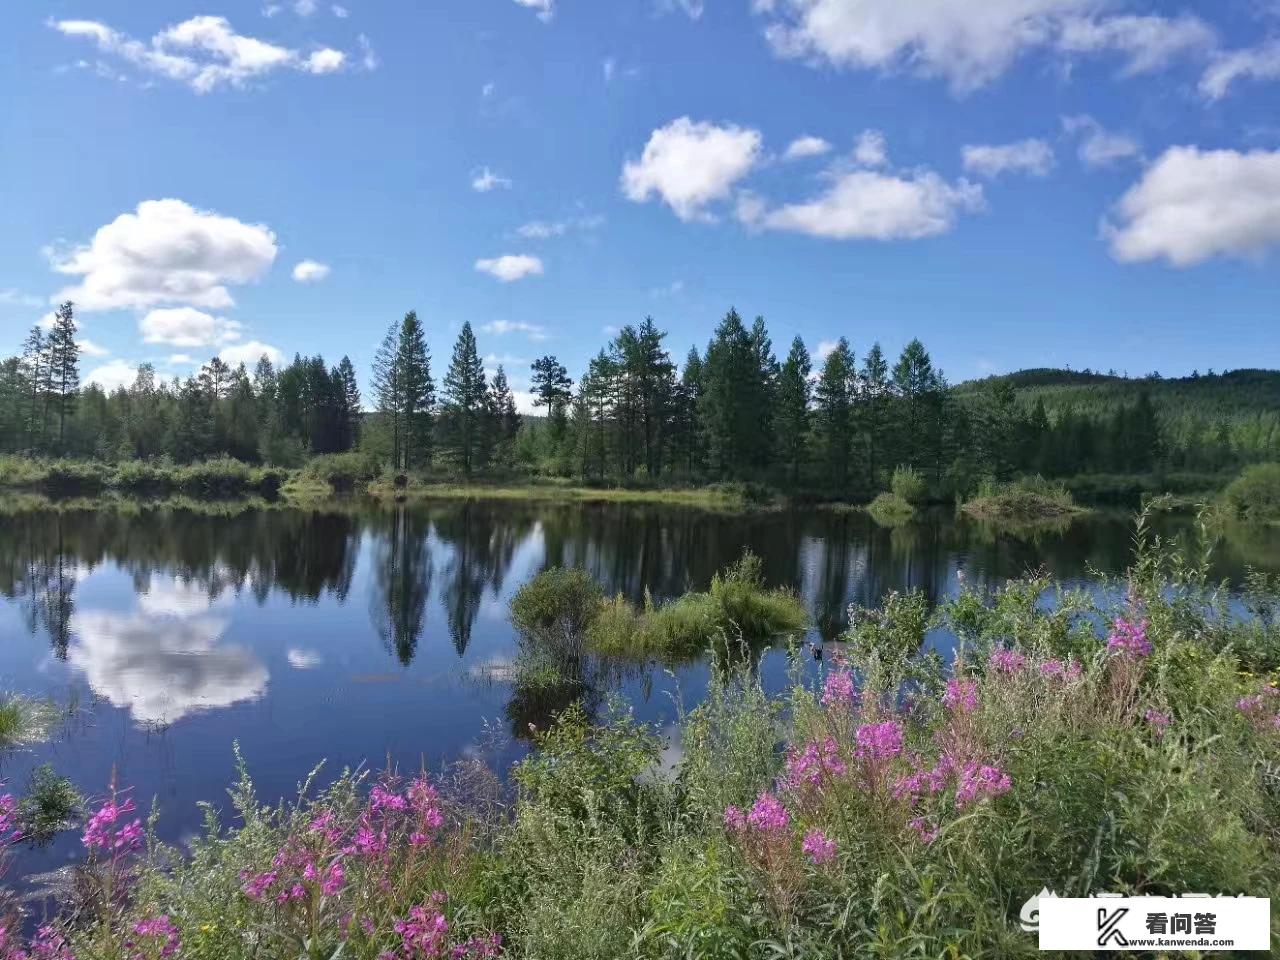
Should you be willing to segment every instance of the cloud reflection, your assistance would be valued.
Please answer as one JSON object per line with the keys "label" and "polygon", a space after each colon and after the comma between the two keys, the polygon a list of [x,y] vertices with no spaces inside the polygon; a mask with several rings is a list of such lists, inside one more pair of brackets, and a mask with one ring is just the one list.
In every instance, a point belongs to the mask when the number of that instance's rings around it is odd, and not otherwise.
{"label": "cloud reflection", "polygon": [[72,620],[76,641],[68,653],[71,664],[81,671],[94,691],[117,707],[129,709],[139,724],[172,723],[191,713],[228,706],[263,696],[268,680],[268,670],[248,649],[236,646],[217,646],[227,621],[209,616],[155,616],[143,611],[128,613],[101,611],[77,612]]}

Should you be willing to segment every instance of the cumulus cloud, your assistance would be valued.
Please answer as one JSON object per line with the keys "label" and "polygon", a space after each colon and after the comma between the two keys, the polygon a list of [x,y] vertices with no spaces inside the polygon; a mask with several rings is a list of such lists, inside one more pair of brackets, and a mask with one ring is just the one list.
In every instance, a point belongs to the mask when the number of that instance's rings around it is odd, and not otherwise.
{"label": "cumulus cloud", "polygon": [[762,142],[760,131],[729,125],[720,126],[706,122],[694,122],[686,115],[653,132],[639,160],[626,162],[621,181],[623,193],[633,202],[645,202],[655,195],[669,205],[681,220],[710,219],[706,209],[708,204],[728,197],[734,185],[749,173],[759,160]]}
{"label": "cumulus cloud", "polygon": [[905,3],[898,0],[754,0],[755,9],[766,16],[765,36],[778,55],[821,65],[887,71],[903,68],[945,79],[956,93],[968,93],[996,79],[1026,52],[1038,48],[1054,49],[1066,55],[1110,51],[1127,56],[1126,72],[1135,73],[1156,68],[1178,55],[1213,43],[1213,32],[1195,17],[1123,16],[1097,17],[1098,0],[984,0],[980,4],[937,0]]}
{"label": "cumulus cloud", "polygon": [[303,260],[296,265],[292,272],[292,276],[295,281],[301,283],[312,283],[322,281],[329,276],[331,269],[328,265],[312,260]]}
{"label": "cumulus cloud", "polygon": [[268,671],[246,648],[218,645],[227,624],[214,617],[156,616],[138,612],[85,611],[72,616],[71,630],[76,639],[68,653],[69,663],[83,675],[95,693],[122,709],[128,709],[138,724],[173,723],[194,712],[220,708],[260,697],[267,687]]}
{"label": "cumulus cloud", "polygon": [[545,22],[550,22],[554,16],[554,0],[514,0],[518,5],[535,11],[539,19]]}
{"label": "cumulus cloud", "polygon": [[500,336],[512,333],[520,333],[525,335],[531,340],[540,341],[548,338],[544,328],[538,325],[520,321],[509,321],[501,320],[487,323],[481,327],[483,333]]}
{"label": "cumulus cloud", "polygon": [[477,260],[474,267],[477,271],[488,274],[505,283],[513,282],[531,276],[543,275],[545,266],[539,257],[523,254],[509,254],[498,257]]}
{"label": "cumulus cloud", "polygon": [[810,201],[771,208],[757,196],[746,195],[739,200],[738,217],[751,229],[794,232],[827,239],[870,239],[882,241],[925,238],[950,231],[960,213],[980,209],[984,203],[981,187],[963,180],[951,184],[930,170],[893,174],[867,170],[855,171],[834,175],[832,184],[825,192]]}
{"label": "cumulus cloud", "polygon": [[798,138],[790,143],[783,155],[783,160],[793,160],[818,156],[828,153],[831,149],[831,144],[819,137],[806,135]]}
{"label": "cumulus cloud", "polygon": [[1110,132],[1091,116],[1079,115],[1062,119],[1064,133],[1079,137],[1078,157],[1087,167],[1098,168],[1112,165],[1122,160],[1141,157],[1141,147],[1135,139],[1125,134]]}
{"label": "cumulus cloud", "polygon": [[1121,198],[1104,228],[1114,256],[1123,263],[1163,259],[1175,266],[1188,267],[1215,257],[1256,258],[1280,243],[1280,151],[1202,150],[1193,146],[1171,147],[1149,167],[1140,180]]}
{"label": "cumulus cloud", "polygon": [[510,179],[497,175],[486,166],[472,175],[471,188],[477,192],[486,193],[496,189],[510,189],[513,183]]}
{"label": "cumulus cloud", "polygon": [[96,385],[108,393],[118,388],[131,385],[136,380],[137,364],[117,359],[92,369],[85,377],[84,381],[86,385]]}
{"label": "cumulus cloud", "polygon": [[318,652],[302,648],[290,648],[287,652],[287,659],[290,665],[296,669],[303,670],[313,669],[323,664],[323,657]]}
{"label": "cumulus cloud", "polygon": [[214,316],[191,307],[153,309],[139,320],[139,331],[146,343],[188,348],[218,347],[240,340],[243,328],[239,322],[222,317]]}
{"label": "cumulus cloud", "polygon": [[1280,78],[1280,38],[1254,47],[1225,52],[1217,55],[1201,77],[1199,88],[1201,93],[1210,100],[1218,100],[1224,97],[1235,82],[1240,79],[1271,80]]}
{"label": "cumulus cloud", "polygon": [[147,42],[140,41],[101,22],[90,20],[50,20],[50,26],[64,36],[91,41],[102,54],[122,60],[142,72],[183,83],[199,94],[205,94],[224,86],[244,87],[251,81],[280,70],[293,70],[314,74],[332,73],[344,65],[347,56],[339,50],[323,48],[304,55],[300,51],[237,33],[225,17],[207,15],[194,17],[158,32]]}
{"label": "cumulus cloud", "polygon": [[91,242],[52,259],[54,269],[65,275],[82,277],[79,285],[59,291],[56,300],[72,299],[84,311],[132,307],[142,308],[171,302],[221,310],[234,304],[227,287],[256,280],[270,268],[277,254],[276,237],[268,227],[197,209],[178,199],[143,201],[133,213],[125,213],[97,230]]}
{"label": "cumulus cloud", "polygon": [[854,147],[853,156],[856,163],[866,167],[878,167],[885,166],[888,162],[887,139],[881,130],[869,129],[861,133]]}
{"label": "cumulus cloud", "polygon": [[81,338],[76,341],[79,351],[82,356],[98,358],[110,355],[110,350],[103,347],[88,338]]}
{"label": "cumulus cloud", "polygon": [[1021,141],[1000,145],[965,145],[962,150],[963,167],[966,171],[987,178],[993,178],[1007,172],[1017,172],[1039,177],[1045,176],[1053,169],[1055,162],[1053,150],[1045,141],[1038,139],[1026,139]]}
{"label": "cumulus cloud", "polygon": [[278,365],[284,360],[284,353],[276,347],[256,340],[252,340],[241,344],[237,344],[223,349],[219,355],[222,360],[233,367],[242,363],[251,368],[265,355],[273,364]]}
{"label": "cumulus cloud", "polygon": [[208,590],[194,583],[175,578],[166,578],[153,575],[145,593],[139,595],[137,602],[140,611],[151,616],[167,616],[188,617],[208,612],[212,605]]}

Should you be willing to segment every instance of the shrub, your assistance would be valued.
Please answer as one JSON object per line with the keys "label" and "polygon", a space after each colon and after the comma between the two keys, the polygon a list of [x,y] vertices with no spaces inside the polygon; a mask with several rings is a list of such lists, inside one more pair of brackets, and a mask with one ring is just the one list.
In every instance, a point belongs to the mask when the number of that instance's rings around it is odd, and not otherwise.
{"label": "shrub", "polygon": [[1280,521],[1280,463],[1254,464],[1244,469],[1238,478],[1231,482],[1222,494],[1222,501],[1232,516],[1253,521]]}
{"label": "shrub", "polygon": [[890,489],[893,494],[907,503],[915,505],[924,501],[927,491],[927,485],[921,474],[910,466],[898,466],[895,470],[891,479]]}
{"label": "shrub", "polygon": [[69,779],[58,775],[50,765],[44,764],[33,771],[24,795],[17,805],[16,821],[24,839],[37,844],[47,843],[58,833],[71,827],[79,817],[82,809],[83,798]]}
{"label": "shrub", "polygon": [[916,515],[916,509],[911,503],[894,493],[880,493],[867,508],[868,513],[877,524],[888,527],[899,526],[913,519]]}
{"label": "shrub", "polygon": [[1024,477],[1006,484],[984,483],[976,497],[965,503],[963,510],[982,519],[1023,521],[1054,520],[1081,512],[1066,487],[1037,475]]}
{"label": "shrub", "polygon": [[599,614],[604,595],[602,589],[585,570],[555,567],[542,572],[521,587],[513,597],[510,605],[512,620],[517,629],[529,633],[553,632],[565,636],[580,636]]}
{"label": "shrub", "polygon": [[378,458],[369,452],[350,451],[345,453],[318,456],[309,461],[302,471],[303,475],[327,483],[334,492],[339,493],[351,492],[359,486],[376,478],[380,473]]}

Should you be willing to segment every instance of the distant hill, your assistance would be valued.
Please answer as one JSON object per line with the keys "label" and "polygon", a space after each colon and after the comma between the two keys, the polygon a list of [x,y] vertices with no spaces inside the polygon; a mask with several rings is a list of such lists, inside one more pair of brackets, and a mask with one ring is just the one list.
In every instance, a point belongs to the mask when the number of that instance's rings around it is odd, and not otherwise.
{"label": "distant hill", "polygon": [[1161,415],[1176,418],[1190,415],[1208,420],[1236,422],[1261,416],[1270,418],[1280,414],[1280,370],[1241,369],[1219,374],[1207,374],[1178,378],[1128,378],[1110,374],[1047,368],[1037,368],[960,383],[954,389],[959,396],[975,395],[999,382],[1010,382],[1017,390],[1019,400],[1029,406],[1042,399],[1050,415],[1069,407],[1079,412],[1094,412],[1133,402],[1145,391]]}

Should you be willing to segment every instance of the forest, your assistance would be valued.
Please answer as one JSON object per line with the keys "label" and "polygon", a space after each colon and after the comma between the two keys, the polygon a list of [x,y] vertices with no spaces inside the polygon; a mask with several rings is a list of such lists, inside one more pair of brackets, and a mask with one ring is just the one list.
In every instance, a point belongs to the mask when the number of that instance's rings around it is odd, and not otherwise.
{"label": "forest", "polygon": [[982,482],[1033,473],[1056,478],[1108,474],[1136,475],[1185,471],[1222,475],[1251,463],[1280,459],[1280,373],[1241,371],[1173,379],[1053,370],[1030,371],[952,386],[920,340],[911,340],[894,360],[874,342],[859,357],[846,337],[815,355],[798,336],[780,354],[761,316],[749,324],[732,308],[715,327],[706,345],[676,360],[653,318],[621,328],[575,378],[553,354],[534,360],[529,375],[535,416],[521,416],[505,369],[487,370],[470,323],[463,325],[439,380],[424,325],[412,310],[390,327],[376,354],[364,395],[352,361],[300,356],[278,366],[264,355],[251,369],[212,357],[197,373],[165,382],[151,364],[140,365],[134,383],[110,391],[82,382],[73,303],[64,303],[49,329],[33,328],[15,355],[0,363],[0,452],[32,457],[186,463],[217,457],[295,468],[318,456],[358,451],[379,469],[453,479],[562,477],[597,485],[682,485],[747,480],[791,492],[810,491],[857,499],[883,490],[896,466],[912,466],[938,496],[969,492]]}

